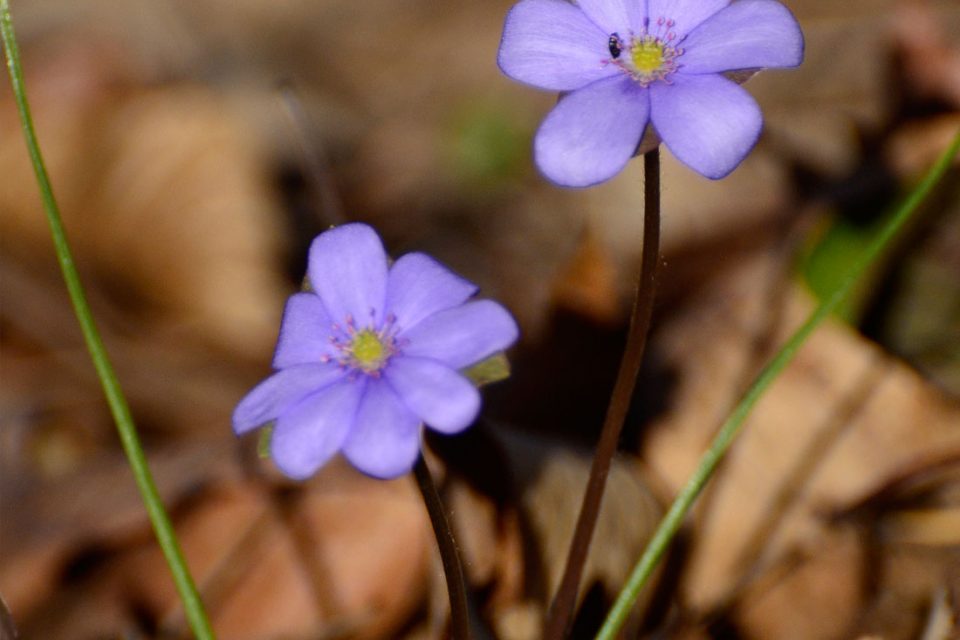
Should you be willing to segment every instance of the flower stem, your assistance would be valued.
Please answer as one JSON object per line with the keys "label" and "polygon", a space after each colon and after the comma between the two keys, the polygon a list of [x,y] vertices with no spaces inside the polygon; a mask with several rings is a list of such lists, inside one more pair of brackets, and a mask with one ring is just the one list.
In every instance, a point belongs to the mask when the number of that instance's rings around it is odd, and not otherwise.
{"label": "flower stem", "polygon": [[950,146],[872,240],[859,258],[830,293],[759,374],[742,399],[720,429],[692,475],[675,500],[632,572],[597,636],[597,640],[612,640],[622,627],[634,603],[683,522],[686,515],[728,450],[753,408],[771,384],[787,366],[813,331],[838,308],[863,274],[882,254],[945,173],[960,151],[960,131]]}
{"label": "flower stem", "polygon": [[627,341],[592,464],[587,486],[560,585],[548,613],[544,637],[548,640],[559,640],[566,635],[574,610],[584,567],[602,500],[611,464],[631,401],[636,380],[641,365],[650,325],[656,286],[656,274],[659,263],[660,205],[660,158],[658,148],[644,154],[644,230],[641,268],[628,331]]}
{"label": "flower stem", "polygon": [[188,620],[196,638],[206,640],[214,636],[202,604],[182,554],[171,523],[165,511],[153,480],[125,398],[109,359],[85,296],[73,259],[57,205],[36,136],[26,95],[22,68],[10,13],[9,0],[0,0],[0,27],[7,63],[27,148],[32,163],[57,256],[74,310],[117,428],[122,445],[125,451],[159,543],[171,572]]}
{"label": "flower stem", "polygon": [[451,628],[453,640],[471,640],[469,612],[464,576],[456,542],[448,521],[444,507],[423,456],[421,454],[414,467],[414,474],[425,503],[439,548],[447,585],[451,611]]}

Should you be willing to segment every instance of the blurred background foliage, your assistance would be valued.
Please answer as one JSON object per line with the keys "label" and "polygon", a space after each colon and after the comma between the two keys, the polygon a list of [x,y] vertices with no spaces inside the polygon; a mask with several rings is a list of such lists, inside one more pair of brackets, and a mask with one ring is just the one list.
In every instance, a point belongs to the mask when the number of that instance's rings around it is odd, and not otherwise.
{"label": "blurred background foliage", "polygon": [[[619,355],[642,234],[641,170],[637,162],[608,184],[584,191],[559,190],[539,177],[530,161],[531,136],[556,97],[511,83],[497,72],[495,56],[508,0],[231,0],[14,0],[13,6],[36,123],[82,274],[215,626],[223,638],[435,638],[444,635],[445,593],[426,517],[409,480],[374,483],[337,462],[303,485],[289,485],[256,456],[256,437],[236,442],[228,425],[234,402],[267,372],[283,300],[300,286],[309,240],[332,223],[361,219],[379,228],[392,254],[429,251],[510,307],[524,328],[510,380],[487,388],[485,418],[465,437],[429,442],[457,526],[478,613],[478,638],[537,638],[544,603],[555,586]],[[631,632],[686,638],[945,638],[955,633],[960,601],[960,182],[957,165],[917,222],[874,270],[836,322],[821,330],[764,400],[631,623]],[[724,182],[706,181],[664,154],[664,256],[650,348],[587,572],[575,637],[589,637],[662,511],[750,377],[832,281],[960,126],[960,6],[953,0],[785,0],[806,31],[807,62],[797,71],[760,73],[747,86],[764,108],[767,129],[756,151]],[[185,635],[184,619],[140,505],[63,290],[7,86],[0,89],[0,588],[25,638],[165,638]]]}

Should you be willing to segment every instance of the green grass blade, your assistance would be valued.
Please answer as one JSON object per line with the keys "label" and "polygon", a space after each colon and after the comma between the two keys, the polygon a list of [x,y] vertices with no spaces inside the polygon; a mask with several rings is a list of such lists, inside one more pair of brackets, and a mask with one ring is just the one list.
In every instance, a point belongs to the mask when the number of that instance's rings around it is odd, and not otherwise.
{"label": "green grass blade", "polygon": [[158,540],[183,603],[187,619],[197,640],[212,640],[214,636],[201,601],[184,559],[171,522],[165,511],[151,474],[124,395],[110,362],[84,293],[82,285],[72,257],[64,228],[38,143],[25,90],[23,74],[13,27],[8,0],[0,0],[0,27],[9,73],[26,143],[39,188],[43,207],[47,217],[56,253],[71,300],[89,352],[102,386],[126,454]]}
{"label": "green grass blade", "polygon": [[760,373],[737,406],[721,427],[710,447],[702,457],[696,469],[671,506],[632,572],[597,635],[597,640],[612,640],[622,627],[633,605],[682,524],[686,515],[721,461],[754,407],[772,383],[788,365],[814,330],[842,304],[860,278],[883,253],[946,172],[960,151],[960,131],[952,143],[910,194],[872,239],[861,255],[838,282],[837,286],[823,301]]}

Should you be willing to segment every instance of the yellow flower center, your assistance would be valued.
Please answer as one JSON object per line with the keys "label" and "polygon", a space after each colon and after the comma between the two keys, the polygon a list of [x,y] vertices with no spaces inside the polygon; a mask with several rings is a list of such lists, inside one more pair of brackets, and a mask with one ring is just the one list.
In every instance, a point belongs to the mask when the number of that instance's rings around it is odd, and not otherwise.
{"label": "yellow flower center", "polygon": [[679,67],[678,59],[684,54],[684,50],[680,45],[682,39],[678,40],[676,34],[671,30],[675,24],[673,20],[659,18],[649,26],[654,30],[637,36],[632,34],[628,41],[615,32],[609,35],[607,43],[611,58],[603,60],[603,64],[613,64],[629,75],[642,86],[646,87],[655,82],[669,83],[669,78]]}
{"label": "yellow flower center", "polygon": [[349,347],[349,351],[352,359],[358,367],[366,371],[372,371],[380,368],[384,361],[390,354],[389,350],[379,335],[368,329],[356,333]]}
{"label": "yellow flower center", "polygon": [[651,75],[660,70],[664,66],[665,58],[664,46],[656,39],[649,37],[645,37],[635,41],[631,50],[631,57],[634,66],[639,73],[645,75]]}

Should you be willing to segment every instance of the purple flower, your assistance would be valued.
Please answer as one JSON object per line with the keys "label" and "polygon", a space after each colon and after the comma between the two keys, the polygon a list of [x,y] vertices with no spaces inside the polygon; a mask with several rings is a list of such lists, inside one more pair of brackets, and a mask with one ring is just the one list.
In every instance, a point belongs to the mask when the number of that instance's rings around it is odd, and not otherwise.
{"label": "purple flower", "polygon": [[347,224],[323,233],[314,240],[309,251],[308,277],[313,291],[293,294],[286,305],[273,364],[276,372],[253,389],[239,404],[233,414],[233,428],[239,435],[275,419],[270,451],[279,469],[292,478],[304,480],[340,450],[359,470],[378,478],[392,478],[410,471],[419,454],[422,422],[440,433],[457,433],[474,422],[480,407],[480,392],[459,371],[509,347],[519,335],[515,321],[501,305],[487,300],[468,301],[478,289],[421,252],[407,254],[391,265],[374,230],[364,224]]}
{"label": "purple flower", "polygon": [[803,36],[795,19],[785,6],[770,0],[598,0],[521,0],[508,13],[498,56],[499,67],[511,78],[544,89],[567,93],[543,121],[534,141],[535,161],[545,176],[557,184],[575,187],[591,186],[617,175],[636,152],[649,122],[676,158],[708,178],[720,179],[735,169],[757,142],[763,125],[759,107],[744,89],[724,76],[724,72],[799,65],[803,57]]}

